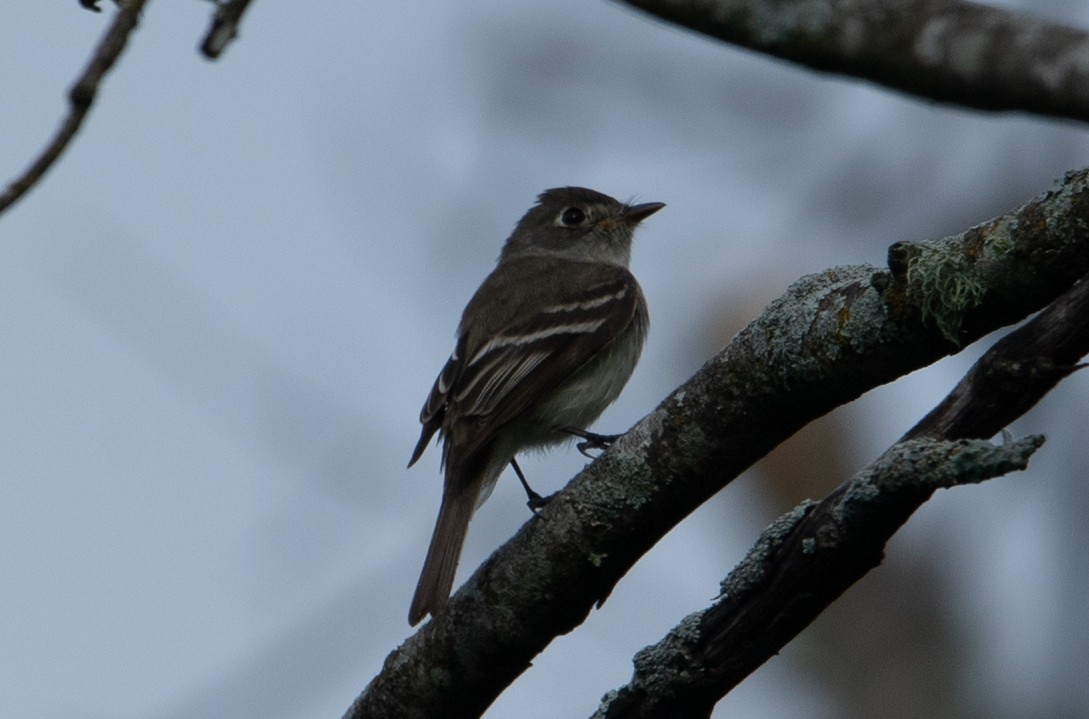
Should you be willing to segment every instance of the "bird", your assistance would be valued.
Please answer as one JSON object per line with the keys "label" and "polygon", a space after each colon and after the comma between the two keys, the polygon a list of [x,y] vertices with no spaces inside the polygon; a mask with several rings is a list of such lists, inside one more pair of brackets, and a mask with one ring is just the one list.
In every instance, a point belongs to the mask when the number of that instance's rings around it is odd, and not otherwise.
{"label": "bird", "polygon": [[545,190],[517,224],[503,246],[496,265],[467,303],[457,330],[455,348],[436,379],[420,413],[421,433],[408,465],[415,465],[437,432],[442,442],[443,491],[440,508],[409,612],[409,622],[413,627],[429,614],[436,615],[447,603],[471,517],[491,492],[505,467],[511,465],[525,486],[534,510],[544,502],[527,485],[514,457],[521,451],[554,446],[576,435],[595,441],[611,439],[584,431],[618,397],[637,364],[650,324],[644,293],[628,268],[634,231],[643,220],[666,206],[660,202],[629,204],[581,186]]}

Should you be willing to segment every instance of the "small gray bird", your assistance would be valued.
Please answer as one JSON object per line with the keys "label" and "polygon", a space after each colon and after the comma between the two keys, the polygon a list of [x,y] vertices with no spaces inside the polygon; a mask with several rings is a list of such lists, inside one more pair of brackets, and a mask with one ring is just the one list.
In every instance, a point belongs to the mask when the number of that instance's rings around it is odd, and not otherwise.
{"label": "small gray bird", "polygon": [[503,248],[496,266],[462,312],[455,349],[434,384],[420,416],[423,429],[408,466],[415,464],[436,432],[443,440],[444,489],[438,518],[409,613],[410,625],[442,609],[449,596],[463,543],[474,510],[488,497],[503,469],[523,450],[554,445],[570,438],[569,428],[584,430],[616,399],[636,366],[650,322],[642,291],[628,268],[634,229],[642,220],[664,207],[663,203],[624,204],[604,194],[584,188],[570,187],[546,190],[518,223]]}

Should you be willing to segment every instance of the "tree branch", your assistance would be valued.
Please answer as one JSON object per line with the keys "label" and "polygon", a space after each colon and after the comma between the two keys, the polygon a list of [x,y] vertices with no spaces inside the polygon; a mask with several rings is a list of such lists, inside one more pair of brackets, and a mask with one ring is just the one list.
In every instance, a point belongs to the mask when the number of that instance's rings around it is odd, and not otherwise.
{"label": "tree branch", "polygon": [[211,25],[201,45],[201,52],[209,59],[217,59],[229,43],[238,36],[238,28],[241,22],[242,17],[251,0],[228,0],[224,2],[217,1],[217,7],[212,19]]}
{"label": "tree branch", "polygon": [[802,4],[769,0],[624,0],[629,4],[669,21],[724,41],[820,70],[863,78],[915,96],[985,110],[1013,110],[1089,121],[1089,33],[1007,10],[954,0],[905,0],[897,2],[873,2],[869,0],[827,0]]}
{"label": "tree branch", "polygon": [[104,36],[83,73],[69,92],[70,111],[52,140],[23,174],[14,180],[0,197],[0,214],[18,200],[41,179],[64,151],[80,127],[94,100],[101,82],[124,50],[130,35],[137,26],[141,11],[148,0],[126,0],[120,3],[112,24]]}
{"label": "tree branch", "polygon": [[885,542],[903,523],[902,505],[936,489],[977,482],[1027,467],[1028,459],[1043,442],[1042,436],[1031,436],[1012,444],[996,446],[985,440],[940,441],[921,438],[897,443],[876,461],[820,503],[805,502],[767,527],[746,557],[722,583],[722,597],[710,608],[686,617],[658,643],[639,652],[634,659],[635,672],[631,683],[606,695],[593,719],[659,719],[709,717],[717,701],[738,683],[775,654],[852,584],[881,562]]}
{"label": "tree branch", "polygon": [[625,719],[708,716],[718,700],[783,647],[852,584],[881,562],[886,542],[935,489],[984,479],[1023,467],[1043,439],[1034,437],[997,448],[980,438],[990,437],[1034,405],[1060,381],[1078,367],[1073,363],[1089,352],[1089,278],[1084,278],[1029,322],[997,343],[973,367],[948,397],[872,465],[818,503],[806,502],[771,525],[722,585],[722,596],[712,607],[688,616],[661,641],[637,654],[632,682],[606,697],[595,716],[599,719]]}
{"label": "tree branch", "polygon": [[[1089,268],[1089,169],[1067,175],[1062,185],[1018,209],[959,235],[932,243],[901,243],[890,252],[890,272],[867,266],[837,268],[799,280],[694,376],[580,474],[543,509],[543,519],[530,521],[476,571],[442,611],[388,657],[383,669],[349,710],[347,717],[478,716],[550,641],[578,625],[595,604],[600,604],[637,559],[687,515],[763,455],[806,423],[872,388],[929,363],[996,328],[1022,318],[1058,296]],[[919,280],[951,274],[976,289],[965,302],[963,292],[948,292],[949,283]],[[932,319],[944,317],[945,331]]]}
{"label": "tree branch", "polygon": [[948,439],[989,437],[1026,412],[1061,380],[1083,366],[1075,363],[1089,352],[1089,275],[1081,280],[1022,327],[1003,338],[977,361],[957,386],[943,401],[904,436],[903,440],[926,437]]}

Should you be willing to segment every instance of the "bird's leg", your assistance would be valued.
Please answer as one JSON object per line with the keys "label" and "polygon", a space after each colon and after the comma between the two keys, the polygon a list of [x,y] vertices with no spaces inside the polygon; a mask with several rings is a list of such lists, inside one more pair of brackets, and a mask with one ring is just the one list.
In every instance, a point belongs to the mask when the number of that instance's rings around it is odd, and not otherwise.
{"label": "bird's leg", "polygon": [[539,510],[547,504],[550,498],[543,497],[534,491],[529,485],[522,471],[514,458],[511,458],[510,464],[517,476],[527,494],[527,505],[535,515],[539,516]]}
{"label": "bird's leg", "polygon": [[599,434],[591,432],[578,428],[565,426],[566,427],[557,427],[556,430],[585,440],[583,442],[579,442],[576,446],[580,453],[592,459],[595,457],[588,452],[591,450],[606,450],[611,444],[622,436],[621,434],[607,435]]}

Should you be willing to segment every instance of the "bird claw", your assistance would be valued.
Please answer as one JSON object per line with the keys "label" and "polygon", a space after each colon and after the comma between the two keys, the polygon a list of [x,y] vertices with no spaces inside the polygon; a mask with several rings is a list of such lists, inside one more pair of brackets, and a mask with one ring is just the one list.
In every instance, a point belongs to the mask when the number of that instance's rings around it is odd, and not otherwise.
{"label": "bird claw", "polygon": [[576,444],[576,449],[585,456],[592,459],[597,457],[589,452],[595,450],[604,451],[615,441],[623,435],[607,435],[595,433],[572,427],[558,427],[556,431],[559,431],[585,440]]}
{"label": "bird claw", "polygon": [[528,495],[527,505],[533,514],[537,517],[543,517],[540,510],[544,508],[551,500],[553,496],[543,497],[534,491]]}

